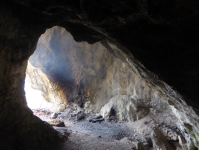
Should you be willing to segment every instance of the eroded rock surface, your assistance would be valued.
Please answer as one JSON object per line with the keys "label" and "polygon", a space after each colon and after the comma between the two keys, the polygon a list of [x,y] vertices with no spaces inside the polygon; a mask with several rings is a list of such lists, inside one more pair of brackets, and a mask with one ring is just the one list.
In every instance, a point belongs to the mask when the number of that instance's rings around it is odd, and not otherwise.
{"label": "eroded rock surface", "polygon": [[[75,41],[85,41],[92,43],[104,40],[103,45],[113,54],[121,60],[129,65],[153,90],[158,91],[154,96],[156,100],[160,97],[170,106],[172,111],[179,120],[178,125],[184,133],[184,137],[188,141],[190,136],[198,148],[198,139],[198,116],[194,113],[198,111],[198,86],[199,80],[198,76],[199,72],[198,50],[199,16],[198,10],[199,2],[194,0],[164,0],[160,1],[126,0],[110,0],[104,1],[72,0],[64,1],[60,0],[54,1],[11,0],[1,0],[0,5],[0,59],[1,63],[0,70],[0,103],[1,135],[3,148],[10,149],[18,148],[19,149],[40,149],[40,143],[52,135],[44,133],[54,133],[54,130],[50,129],[37,118],[33,116],[32,112],[27,108],[24,95],[23,87],[27,60],[35,49],[38,37],[48,28],[58,25],[67,29],[74,37]],[[188,107],[184,100],[195,109]],[[13,135],[12,138],[4,136],[9,134]],[[172,89],[176,90],[184,97],[182,97]],[[44,139],[43,134],[47,136]],[[81,105],[82,98],[79,102]],[[41,130],[47,128],[48,130]],[[166,83],[162,82],[163,79]]]}
{"label": "eroded rock surface", "polygon": [[133,101],[130,96],[122,95],[114,97],[112,99],[111,98],[109,103],[102,107],[101,112],[102,116],[107,119],[107,118],[111,118],[113,116],[117,116],[115,117],[122,120],[131,121],[135,121],[137,117],[136,118],[137,112],[137,102],[133,103]]}
{"label": "eroded rock surface", "polygon": [[[192,146],[190,141],[193,141],[197,147],[197,143],[198,117],[194,112],[186,103],[182,101],[178,94],[174,91],[165,83],[159,80],[158,83],[152,82],[154,78],[147,80],[149,73],[144,74],[144,71],[140,68],[135,68],[141,64],[134,64],[126,58],[127,62],[121,61],[114,57],[99,43],[91,45],[87,43],[76,43],[68,32],[64,29],[60,27],[53,27],[52,29],[48,29],[45,34],[42,35],[38,43],[38,46],[35,52],[31,57],[29,61],[29,66],[27,70],[27,78],[32,84],[33,88],[41,90],[46,100],[53,103],[57,111],[63,111],[75,104],[77,104],[80,109],[86,113],[100,113],[106,119],[130,121],[137,121],[146,116],[151,110],[156,118],[156,124],[160,125],[162,120],[168,120],[168,124],[178,127],[182,134],[186,144],[181,144],[183,148],[187,149]],[[159,147],[165,149],[167,144],[164,140],[166,137],[165,135],[163,141],[157,142],[161,144],[158,146],[154,144],[154,148]],[[183,124],[188,122],[193,125],[192,131],[187,130],[187,127]],[[115,51],[118,47],[115,46],[108,43],[110,48]],[[174,139],[178,139],[177,136],[170,136],[167,138]],[[187,131],[192,132],[192,138],[186,133]],[[155,133],[154,133],[151,138],[157,140]],[[192,116],[188,116],[187,112],[192,113]],[[172,121],[173,118],[175,122]]]}
{"label": "eroded rock surface", "polygon": [[129,101],[131,98],[139,99],[138,105],[145,106],[154,105],[151,99],[154,93],[140,77],[131,70],[130,70],[128,65],[122,62],[113,56],[99,43],[91,45],[87,43],[76,43],[71,35],[64,29],[60,27],[53,27],[52,29],[48,29],[40,38],[36,50],[29,60],[29,65],[27,69],[27,80],[32,83],[33,88],[41,90],[45,99],[50,102],[54,103],[56,108],[59,110],[64,110],[72,103],[76,103],[88,112],[99,112],[102,106],[109,102],[109,100],[115,96],[122,95],[129,97]]}
{"label": "eroded rock surface", "polygon": [[32,111],[27,107],[24,89],[24,80],[26,75],[25,73],[28,59],[35,49],[38,38],[43,31],[42,29],[37,27],[33,26],[29,28],[22,25],[24,25],[19,19],[15,18],[13,12],[8,10],[8,8],[3,5],[1,0],[0,5],[0,69],[0,140],[0,149],[5,150],[9,149],[12,150],[20,149],[23,150],[30,149],[28,150],[43,149],[55,149],[57,143],[58,137],[58,133],[51,127],[47,124],[43,123],[41,119],[33,115]]}

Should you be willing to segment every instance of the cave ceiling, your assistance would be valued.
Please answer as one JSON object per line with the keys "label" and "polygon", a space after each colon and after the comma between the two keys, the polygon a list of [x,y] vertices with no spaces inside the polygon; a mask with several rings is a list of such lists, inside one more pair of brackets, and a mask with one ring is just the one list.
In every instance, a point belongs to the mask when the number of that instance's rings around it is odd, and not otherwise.
{"label": "cave ceiling", "polygon": [[198,57],[199,53],[198,49],[199,45],[198,41],[199,39],[199,2],[195,0],[164,0],[158,1],[152,0],[148,1],[144,0],[109,0],[103,1],[97,0],[93,1],[85,0],[70,0],[66,1],[60,0],[55,1],[23,0],[10,0],[0,2],[1,14],[8,16],[10,13],[22,23],[25,29],[34,29],[34,33],[35,35],[43,33],[46,29],[56,25],[61,26],[71,33],[76,41],[86,41],[90,43],[108,41],[118,46],[131,58],[136,58],[148,70],[156,74],[158,78],[166,82],[183,96],[187,103],[195,108],[195,110],[199,109],[199,104],[198,100],[199,96],[198,92],[199,76],[199,61]]}

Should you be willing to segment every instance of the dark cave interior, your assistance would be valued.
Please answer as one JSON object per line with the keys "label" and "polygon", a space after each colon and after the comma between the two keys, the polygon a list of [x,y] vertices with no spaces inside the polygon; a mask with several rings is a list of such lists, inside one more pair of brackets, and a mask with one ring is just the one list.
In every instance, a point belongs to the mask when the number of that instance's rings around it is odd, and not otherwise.
{"label": "dark cave interior", "polygon": [[[49,1],[45,0],[41,1],[23,0],[2,0],[0,3],[0,59],[1,63],[0,76],[0,107],[0,125],[1,129],[0,134],[0,145],[1,149],[33,150],[40,149],[59,149],[57,140],[60,140],[60,134],[49,125],[37,117],[33,115],[33,113],[27,106],[24,89],[24,81],[29,57],[33,54],[36,49],[39,38],[46,30],[55,26],[60,26],[67,30],[73,37],[76,42],[87,42],[91,44],[98,42],[109,51],[101,58],[106,58],[106,64],[100,66],[98,71],[100,79],[91,78],[99,83],[106,78],[104,73],[113,60],[112,55],[118,59],[127,66],[128,70],[132,70],[144,83],[136,85],[146,84],[156,95],[153,101],[160,100],[156,97],[162,98],[163,102],[160,109],[164,106],[169,106],[167,111],[171,111],[176,115],[173,116],[179,124],[182,136],[186,142],[181,139],[181,147],[185,149],[182,145],[189,149],[191,145],[187,142],[190,138],[195,147],[199,148],[199,128],[198,119],[199,108],[198,97],[199,69],[198,50],[199,46],[198,42],[199,24],[199,2],[195,0],[164,0],[160,1],[126,0],[88,1],[90,0]],[[134,103],[128,103],[129,97],[124,94],[103,101],[102,110],[103,117],[106,118],[107,110],[112,105],[122,112],[127,112],[118,106],[125,106],[134,111]],[[70,80],[65,80],[64,77],[57,77],[61,80],[57,87],[64,93],[66,90],[65,98],[71,97],[76,92],[72,91],[78,87]],[[91,83],[86,79],[78,83],[79,93],[76,91],[77,97],[85,94],[92,86],[88,87],[82,83]],[[142,112],[143,108],[136,104],[136,109]],[[64,59],[66,52],[58,54]],[[57,82],[56,78],[49,78],[50,81]],[[100,105],[102,102],[96,100],[96,106]],[[63,86],[66,82],[68,88],[64,89]],[[84,108],[88,105],[83,105],[80,100],[81,107]],[[135,82],[130,80],[125,82],[130,83]],[[123,78],[119,75],[118,79]]]}

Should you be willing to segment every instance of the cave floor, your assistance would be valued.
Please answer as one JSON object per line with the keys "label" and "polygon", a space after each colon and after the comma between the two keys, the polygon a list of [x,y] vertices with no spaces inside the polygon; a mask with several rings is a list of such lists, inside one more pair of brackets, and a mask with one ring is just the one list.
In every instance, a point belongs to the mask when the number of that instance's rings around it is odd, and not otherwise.
{"label": "cave floor", "polygon": [[[164,119],[161,124],[162,125],[156,123],[156,118],[154,118],[152,114],[149,114],[143,118],[134,122],[129,122],[110,120],[106,120],[99,122],[93,123],[88,120],[96,116],[90,115],[86,115],[83,119],[79,120],[73,115],[78,112],[73,110],[69,110],[65,112],[59,113],[55,119],[52,119],[52,112],[44,110],[33,110],[34,114],[41,118],[43,121],[50,122],[63,121],[66,127],[59,127],[53,126],[56,130],[64,134],[67,132],[68,139],[62,143],[62,150],[69,150],[118,150],[145,149],[153,149],[153,140],[157,141],[159,139],[154,139],[152,133],[155,132],[157,128],[161,128],[161,130],[165,131],[169,134],[165,137],[169,143],[172,149],[176,149],[179,145],[178,139],[170,139],[173,137],[180,135],[177,128],[174,129],[171,124],[167,125]],[[180,148],[177,149],[180,150]]]}

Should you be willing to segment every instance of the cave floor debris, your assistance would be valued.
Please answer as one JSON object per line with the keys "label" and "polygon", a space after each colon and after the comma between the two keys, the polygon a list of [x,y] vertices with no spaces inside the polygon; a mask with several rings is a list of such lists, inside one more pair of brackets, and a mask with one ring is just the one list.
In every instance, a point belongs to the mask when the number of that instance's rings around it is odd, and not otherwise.
{"label": "cave floor debris", "polygon": [[[72,110],[60,113],[58,113],[57,118],[51,119],[54,112],[50,112],[50,110],[38,109],[37,110],[33,110],[34,114],[41,118],[43,121],[50,122],[54,121],[60,122],[64,122],[65,127],[59,127],[53,126],[57,131],[62,132],[67,130],[68,134],[68,140],[62,143],[63,150],[67,149],[68,150],[119,150],[154,149],[154,143],[157,148],[162,146],[157,143],[161,143],[160,139],[167,140],[166,145],[164,141],[162,148],[164,147],[170,150],[175,149],[181,150],[179,143],[178,137],[181,137],[180,131],[174,125],[170,124],[170,126],[163,122],[160,124],[158,124],[152,114],[149,114],[143,118],[134,122],[129,122],[110,120],[105,120],[98,122],[90,122],[88,121],[97,116],[88,115],[83,113],[84,117],[79,117],[82,119],[77,119],[80,113]],[[158,135],[160,134],[156,133],[160,131],[165,134]],[[158,137],[163,135],[165,137]]]}

